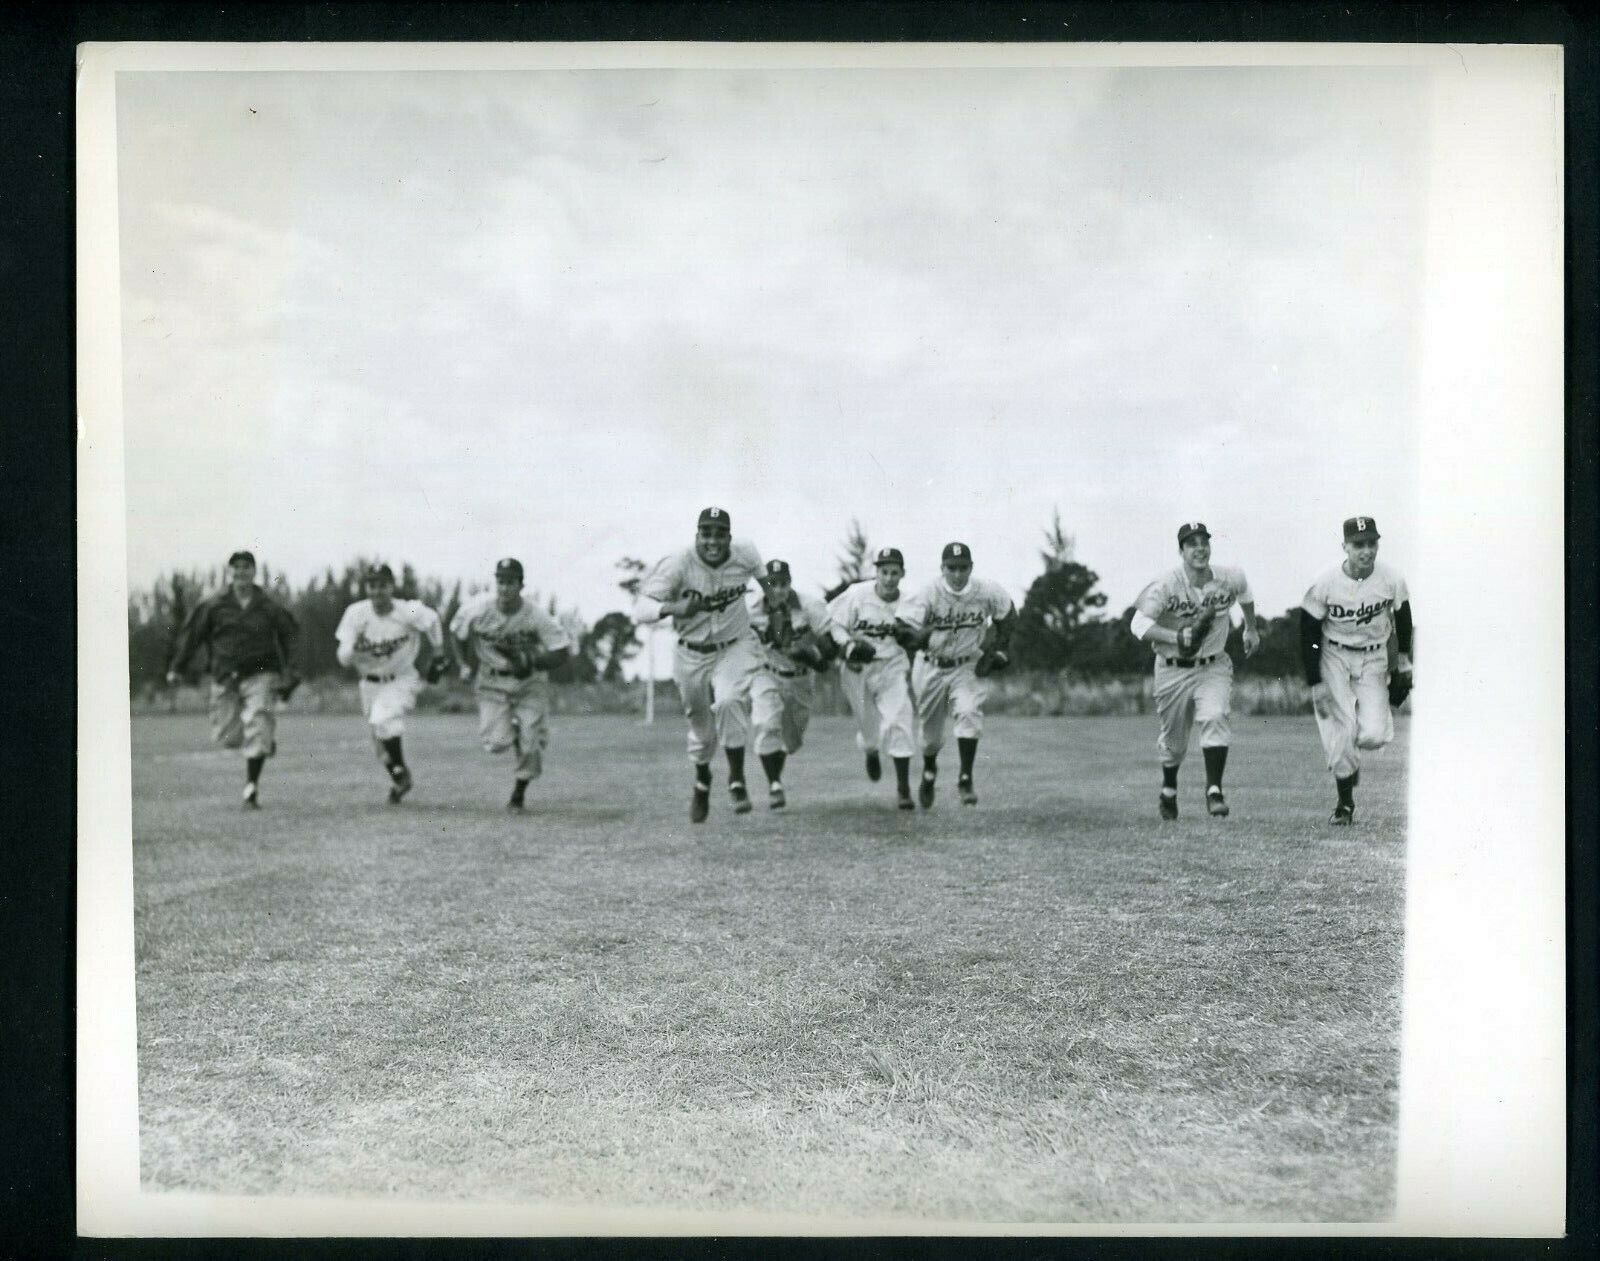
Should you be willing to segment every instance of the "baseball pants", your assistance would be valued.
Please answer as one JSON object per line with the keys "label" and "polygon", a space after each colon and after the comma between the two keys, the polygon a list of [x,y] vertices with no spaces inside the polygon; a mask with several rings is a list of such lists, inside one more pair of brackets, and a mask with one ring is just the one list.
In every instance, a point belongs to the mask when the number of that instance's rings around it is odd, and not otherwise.
{"label": "baseball pants", "polygon": [[975,676],[975,659],[953,667],[938,667],[924,655],[918,655],[912,674],[916,713],[922,750],[925,755],[937,753],[944,745],[947,718],[951,720],[957,738],[975,738],[981,735],[983,724],[982,708],[990,690],[987,682]]}
{"label": "baseball pants", "polygon": [[367,678],[361,679],[358,685],[363,714],[371,727],[374,738],[380,741],[402,736],[404,732],[404,716],[414,709],[423,684],[421,678],[413,671],[382,682],[374,682]]}
{"label": "baseball pants", "polygon": [[1328,689],[1329,718],[1318,715],[1316,720],[1329,768],[1337,778],[1352,776],[1360,767],[1359,751],[1381,748],[1394,738],[1393,716],[1388,703],[1389,662],[1385,644],[1364,653],[1324,639],[1321,656],[1321,676]]}
{"label": "baseball pants", "polygon": [[1154,697],[1159,723],[1158,749],[1163,767],[1180,766],[1187,751],[1192,727],[1199,724],[1201,747],[1226,747],[1231,741],[1230,715],[1233,668],[1231,658],[1223,654],[1209,662],[1186,667],[1170,665],[1162,658],[1156,660],[1154,680]]}
{"label": "baseball pants", "polygon": [[899,659],[882,667],[872,662],[858,672],[845,667],[840,672],[841,686],[857,722],[856,744],[862,752],[885,751],[892,758],[913,756],[914,748],[913,708],[909,685],[909,671]]}
{"label": "baseball pants", "polygon": [[814,684],[810,672],[802,671],[790,678],[765,666],[753,678],[750,689],[751,717],[757,754],[766,754],[778,752],[794,753],[801,749],[813,708]]}
{"label": "baseball pants", "polygon": [[713,652],[697,652],[680,642],[674,652],[674,675],[689,726],[687,741],[688,756],[695,763],[709,762],[719,743],[725,748],[743,748],[747,743],[750,720],[750,691],[760,663],[759,643],[751,631],[728,645]]}
{"label": "baseball pants", "polygon": [[480,670],[480,681],[475,693],[479,715],[479,736],[484,750],[495,755],[512,748],[517,754],[515,773],[518,779],[537,779],[542,771],[542,754],[547,745],[548,681],[541,675],[522,681],[491,675],[486,681]]}
{"label": "baseball pants", "polygon": [[247,758],[272,756],[275,751],[275,690],[279,684],[277,672],[265,671],[241,679],[213,680],[210,693],[210,716],[212,737],[218,744],[231,749],[242,749]]}

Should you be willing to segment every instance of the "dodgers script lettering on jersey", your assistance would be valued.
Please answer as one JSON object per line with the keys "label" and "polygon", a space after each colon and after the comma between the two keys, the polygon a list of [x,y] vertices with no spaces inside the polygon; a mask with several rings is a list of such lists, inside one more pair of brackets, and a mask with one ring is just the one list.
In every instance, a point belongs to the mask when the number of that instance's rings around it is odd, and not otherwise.
{"label": "dodgers script lettering on jersey", "polygon": [[525,599],[513,613],[505,613],[498,606],[495,593],[484,593],[474,597],[462,606],[451,626],[452,633],[459,641],[474,636],[481,663],[495,670],[504,671],[511,667],[506,651],[513,647],[530,654],[572,647],[571,638],[558,621]]}
{"label": "dodgers script lettering on jersey", "polygon": [[816,597],[791,591],[783,607],[777,610],[769,609],[765,593],[759,591],[751,595],[749,602],[750,619],[762,643],[764,655],[769,664],[785,670],[797,669],[800,664],[787,652],[802,631],[810,630],[818,640],[831,637],[832,620],[825,604]]}
{"label": "dodgers script lettering on jersey", "polygon": [[702,599],[701,609],[691,617],[673,619],[678,637],[691,642],[717,642],[738,637],[750,627],[749,612],[745,597],[750,583],[762,572],[762,561],[753,544],[736,539],[731,542],[728,560],[716,567],[705,565],[692,546],[662,559],[641,584],[641,596],[664,603],[694,592]]}
{"label": "dodgers script lettering on jersey", "polygon": [[[1136,599],[1135,608],[1164,628],[1174,630],[1194,622],[1206,609],[1217,615],[1203,642],[1194,649],[1196,656],[1215,656],[1224,650],[1230,627],[1228,612],[1235,603],[1254,604],[1247,577],[1240,568],[1212,565],[1212,579],[1200,588],[1190,581],[1186,567],[1180,566],[1163,577],[1149,584]],[[1170,656],[1174,652],[1170,644],[1152,644],[1156,656]]]}
{"label": "dodgers script lettering on jersey", "polygon": [[956,657],[977,653],[989,619],[1005,617],[1014,607],[1011,597],[996,582],[974,577],[961,592],[952,591],[941,578],[899,603],[898,618],[915,629],[931,631],[928,650],[934,656]]}
{"label": "dodgers script lettering on jersey", "polygon": [[871,640],[877,654],[870,666],[876,670],[890,663],[897,663],[902,670],[906,665],[904,650],[894,637],[895,622],[901,600],[884,601],[878,594],[872,583],[861,583],[848,588],[828,606],[834,622],[849,635]]}
{"label": "dodgers script lettering on jersey", "polygon": [[413,669],[421,638],[426,637],[436,649],[443,645],[442,629],[438,613],[419,601],[396,599],[390,612],[384,615],[377,613],[370,600],[361,600],[346,608],[335,633],[341,662],[352,666],[361,674],[399,674]]}
{"label": "dodgers script lettering on jersey", "polygon": [[1409,600],[1405,580],[1396,572],[1378,563],[1368,578],[1357,580],[1345,573],[1342,565],[1332,569],[1313,582],[1301,604],[1310,614],[1324,623],[1326,638],[1333,642],[1359,648],[1387,642],[1394,627],[1394,612]]}

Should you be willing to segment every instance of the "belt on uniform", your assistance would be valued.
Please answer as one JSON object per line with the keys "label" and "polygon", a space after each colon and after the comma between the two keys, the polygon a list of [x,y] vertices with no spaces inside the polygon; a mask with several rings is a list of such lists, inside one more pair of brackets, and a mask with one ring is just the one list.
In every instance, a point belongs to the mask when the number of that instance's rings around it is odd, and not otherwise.
{"label": "belt on uniform", "polygon": [[944,669],[954,668],[977,659],[978,654],[974,653],[956,657],[930,656],[929,659],[933,665]]}
{"label": "belt on uniform", "polygon": [[393,681],[400,676],[396,674],[368,674],[363,677],[365,682],[379,684]]}
{"label": "belt on uniform", "polygon": [[[516,680],[520,677],[512,671],[504,670],[485,665],[480,667],[480,674]],[[523,677],[524,680],[533,677],[531,674]]]}
{"label": "belt on uniform", "polygon": [[786,678],[794,678],[799,677],[805,672],[802,670],[786,670],[769,664],[767,668],[774,674]]}
{"label": "belt on uniform", "polygon": [[1354,645],[1342,643],[1338,641],[1328,640],[1329,644],[1351,652],[1364,653],[1378,651],[1387,648],[1387,641],[1365,645]]}
{"label": "belt on uniform", "polygon": [[700,643],[694,643],[686,641],[680,641],[681,646],[698,653],[707,654],[722,650],[738,642],[738,636],[724,641]]}
{"label": "belt on uniform", "polygon": [[1208,664],[1218,659],[1223,654],[1215,654],[1210,656],[1185,658],[1179,657],[1163,657],[1162,659],[1167,665],[1185,668]]}

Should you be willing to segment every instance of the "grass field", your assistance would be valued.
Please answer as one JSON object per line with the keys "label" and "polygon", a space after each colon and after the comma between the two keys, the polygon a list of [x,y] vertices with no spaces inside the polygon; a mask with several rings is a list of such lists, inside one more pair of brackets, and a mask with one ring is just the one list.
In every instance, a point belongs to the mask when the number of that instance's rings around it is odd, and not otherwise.
{"label": "grass field", "polygon": [[1000,1221],[1362,1221],[1393,1210],[1402,938],[1405,733],[1365,771],[1355,828],[1327,827],[1332,794],[1310,719],[1245,718],[1236,723],[1228,821],[1203,815],[1198,757],[1186,771],[1179,822],[1155,817],[1154,719],[992,720],[979,756],[979,808],[954,802],[953,754],[933,812],[896,813],[890,783],[867,783],[845,719],[821,719],[789,771],[790,810],[733,817],[719,772],[711,822],[691,829],[679,720],[563,719],[526,817],[504,813],[510,763],[479,752],[469,716],[420,715],[406,740],[418,788],[394,809],[359,718],[288,716],[255,814],[238,809],[239,757],[209,747],[203,718],[141,718],[133,724],[134,849],[142,1177],[147,1188],[251,1194],[345,1194]]}

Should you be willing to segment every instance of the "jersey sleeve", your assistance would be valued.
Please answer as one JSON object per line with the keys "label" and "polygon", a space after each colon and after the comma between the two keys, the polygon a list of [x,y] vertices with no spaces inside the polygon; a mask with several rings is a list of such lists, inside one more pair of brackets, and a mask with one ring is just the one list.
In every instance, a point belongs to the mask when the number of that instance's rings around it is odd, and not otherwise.
{"label": "jersey sleeve", "polygon": [[642,581],[640,589],[640,597],[660,604],[676,598],[681,581],[681,554],[672,554],[659,560]]}
{"label": "jersey sleeve", "polygon": [[1401,606],[1408,603],[1410,598],[1407,584],[1403,576],[1398,573],[1393,573],[1394,606],[1397,610]]}
{"label": "jersey sleeve", "polygon": [[986,597],[990,612],[992,617],[997,620],[1003,619],[1015,611],[1014,601],[1008,592],[997,583],[990,581],[987,585]]}
{"label": "jersey sleeve", "polygon": [[470,637],[473,625],[483,606],[482,597],[474,597],[462,604],[451,624],[450,629],[452,636],[458,640],[465,640]]}
{"label": "jersey sleeve", "polygon": [[738,561],[748,570],[752,577],[760,575],[764,566],[758,550],[749,540],[740,539],[733,542],[730,548],[730,558]]}
{"label": "jersey sleeve", "polygon": [[571,649],[573,645],[571,636],[559,619],[540,611],[537,626],[544,649],[549,650]]}
{"label": "jersey sleeve", "polygon": [[426,638],[435,649],[443,646],[443,637],[441,620],[437,611],[421,601],[414,601],[412,605],[413,623],[418,631]]}
{"label": "jersey sleeve", "polygon": [[1247,576],[1242,569],[1234,569],[1230,576],[1234,596],[1238,603],[1254,605],[1255,601]]}
{"label": "jersey sleeve", "polygon": [[1165,584],[1161,579],[1150,583],[1140,592],[1134,603],[1135,611],[1154,621],[1164,612],[1166,604]]}
{"label": "jersey sleeve", "polygon": [[911,595],[899,603],[896,612],[896,620],[904,623],[919,632],[924,626],[927,620],[930,595],[926,588]]}
{"label": "jersey sleeve", "polygon": [[819,599],[813,596],[801,595],[801,609],[805,616],[807,626],[818,635],[833,637],[834,622],[828,607]]}
{"label": "jersey sleeve", "polygon": [[1326,595],[1322,579],[1318,579],[1307,591],[1302,600],[1301,607],[1314,618],[1320,620],[1326,617],[1327,611]]}

